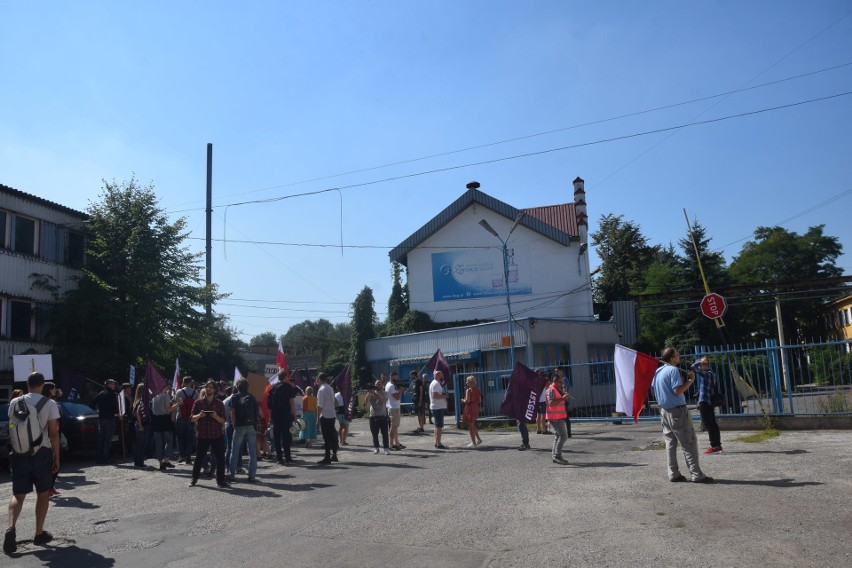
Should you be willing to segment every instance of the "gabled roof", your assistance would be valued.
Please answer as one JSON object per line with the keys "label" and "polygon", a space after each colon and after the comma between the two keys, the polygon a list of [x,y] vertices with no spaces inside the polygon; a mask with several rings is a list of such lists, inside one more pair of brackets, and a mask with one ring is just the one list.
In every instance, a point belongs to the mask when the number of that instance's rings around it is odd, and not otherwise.
{"label": "gabled roof", "polygon": [[[510,220],[514,221],[521,211],[476,189],[469,189],[464,194],[389,252],[390,259],[407,266],[407,254],[433,235],[471,205],[475,203],[481,205]],[[523,226],[565,246],[569,246],[570,241],[579,239],[573,211],[573,204],[558,205],[541,207],[524,210],[527,214],[519,222]]]}
{"label": "gabled roof", "polygon": [[82,219],[87,219],[89,218],[88,214],[70,208],[37,196],[0,184],[0,193],[4,193],[39,204]]}

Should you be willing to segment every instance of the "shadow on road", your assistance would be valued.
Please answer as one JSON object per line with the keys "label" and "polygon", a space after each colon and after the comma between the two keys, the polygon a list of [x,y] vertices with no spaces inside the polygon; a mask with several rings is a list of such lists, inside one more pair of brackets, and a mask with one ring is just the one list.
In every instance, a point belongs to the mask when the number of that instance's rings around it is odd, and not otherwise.
{"label": "shadow on road", "polygon": [[[80,548],[74,544],[67,546],[51,546],[37,549],[20,554],[11,555],[11,558],[19,558],[29,555],[36,556],[45,566],[56,567],[61,567],[74,566],[92,568],[107,568],[115,565],[115,559],[105,557],[90,550]],[[19,541],[19,544],[27,542],[31,543],[33,541]]]}
{"label": "shadow on road", "polygon": [[85,509],[97,509],[101,506],[95,504],[83,501],[76,497],[67,497],[60,495],[51,499],[51,506],[56,507],[61,507]]}
{"label": "shadow on road", "polygon": [[824,482],[796,482],[791,479],[765,480],[740,480],[716,479],[716,483],[720,485],[739,485],[764,486],[782,488],[787,488],[811,486],[824,485]]}

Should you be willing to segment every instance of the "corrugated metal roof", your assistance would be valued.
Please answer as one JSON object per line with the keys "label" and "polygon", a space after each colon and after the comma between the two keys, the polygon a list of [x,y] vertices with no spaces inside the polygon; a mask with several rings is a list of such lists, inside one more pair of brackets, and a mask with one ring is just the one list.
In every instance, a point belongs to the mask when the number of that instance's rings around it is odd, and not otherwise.
{"label": "corrugated metal roof", "polygon": [[[470,189],[396,247],[389,252],[390,259],[407,266],[407,254],[443,227],[473,203],[477,203],[513,221],[516,219],[521,210],[511,206],[476,189]],[[546,222],[535,215],[529,214],[522,218],[520,224],[552,240],[568,247],[572,236],[576,237],[580,232],[569,233]],[[551,215],[556,218],[556,212]]]}
{"label": "corrugated metal roof", "polygon": [[569,235],[577,236],[579,233],[575,211],[573,203],[552,205],[523,209],[526,213],[552,226]]}
{"label": "corrugated metal roof", "polygon": [[84,219],[88,219],[89,216],[85,213],[73,209],[37,196],[0,184],[0,192],[15,196],[20,198],[29,200],[50,208]]}

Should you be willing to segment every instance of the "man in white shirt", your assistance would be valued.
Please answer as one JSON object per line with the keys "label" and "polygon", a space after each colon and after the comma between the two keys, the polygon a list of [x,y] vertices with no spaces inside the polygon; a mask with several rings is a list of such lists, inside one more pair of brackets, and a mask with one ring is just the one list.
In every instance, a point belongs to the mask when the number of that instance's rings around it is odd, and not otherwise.
{"label": "man in white shirt", "polygon": [[433,416],[435,428],[435,447],[438,449],[446,449],[441,442],[442,430],[444,426],[444,418],[447,408],[447,401],[448,395],[442,371],[435,371],[434,378],[429,387],[430,399],[430,408]]}
{"label": "man in white shirt", "polygon": [[389,381],[385,387],[386,405],[390,422],[390,429],[389,429],[391,449],[399,451],[405,448],[399,441],[399,429],[401,418],[401,396],[402,392],[399,386],[399,377],[397,372],[392,372]]}
{"label": "man in white shirt", "polygon": [[321,372],[317,377],[321,385],[317,393],[317,422],[323,436],[325,455],[324,459],[318,462],[320,465],[327,465],[338,461],[337,452],[339,448],[338,434],[335,425],[336,419],[334,390],[327,383],[327,375]]}
{"label": "man in white shirt", "polygon": [[9,416],[11,417],[22,398],[30,412],[37,410],[37,416],[30,415],[29,421],[37,420],[41,435],[34,437],[34,441],[38,441],[37,448],[32,455],[11,453],[10,460],[12,475],[12,496],[9,502],[9,525],[5,534],[3,548],[6,554],[13,554],[17,549],[15,524],[20,514],[26,496],[35,486],[36,494],[35,516],[36,516],[34,544],[40,546],[52,541],[52,535],[43,529],[49,505],[48,491],[52,485],[53,475],[59,471],[60,463],[59,409],[56,402],[41,395],[45,380],[41,373],[34,372],[27,379],[29,393],[13,400],[9,405]]}

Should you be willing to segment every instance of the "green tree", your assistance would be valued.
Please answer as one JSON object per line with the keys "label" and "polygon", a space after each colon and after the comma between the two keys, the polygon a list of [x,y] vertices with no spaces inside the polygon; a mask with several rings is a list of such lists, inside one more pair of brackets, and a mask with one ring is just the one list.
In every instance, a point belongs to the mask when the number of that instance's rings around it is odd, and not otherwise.
{"label": "green tree", "polygon": [[406,290],[403,286],[401,280],[401,275],[403,271],[403,267],[395,260],[392,264],[392,289],[388,301],[387,317],[386,324],[390,325],[395,323],[402,319],[408,309],[408,302]]}
{"label": "green tree", "polygon": [[631,299],[632,294],[641,290],[644,285],[644,275],[647,268],[654,260],[655,247],[649,246],[638,225],[631,221],[624,221],[623,216],[607,215],[601,216],[598,230],[591,235],[597,254],[602,261],[599,274],[593,283],[593,296],[596,303],[600,319],[607,320],[611,318],[611,301]]}
{"label": "green tree", "polygon": [[148,356],[158,361],[169,361],[180,355],[201,356],[215,326],[202,311],[203,306],[221,298],[214,287],[208,288],[201,283],[201,255],[189,251],[184,242],[187,237],[185,219],[170,222],[164,210],[160,208],[152,186],[143,187],[132,179],[122,183],[105,181],[99,201],[90,206],[87,239],[87,263],[77,288],[66,293],[51,313],[51,335],[57,359],[63,364],[93,377],[124,376],[129,363]]}
{"label": "green tree", "polygon": [[375,337],[378,320],[375,310],[375,302],[372,289],[365,285],[352,304],[353,313],[351,327],[351,359],[353,363],[353,383],[363,387],[369,384],[373,377],[366,359],[366,342]]}
{"label": "green tree", "polygon": [[318,358],[320,368],[327,369],[329,365],[348,360],[350,340],[349,323],[333,324],[324,318],[315,321],[307,320],[291,326],[282,338],[289,354],[297,356],[312,356]]}
{"label": "green tree", "polygon": [[271,331],[266,331],[252,337],[249,341],[249,347],[260,347],[277,346],[278,342],[278,339],[275,333]]}
{"label": "green tree", "polygon": [[[734,284],[760,285],[756,292],[764,300],[774,297],[780,290],[790,290],[792,285],[800,290],[782,296],[782,323],[787,341],[809,338],[820,330],[816,316],[822,305],[822,297],[813,297],[809,290],[819,287],[818,280],[841,276],[843,272],[835,263],[842,252],[842,246],[837,238],[824,234],[824,224],[808,228],[807,232],[801,235],[780,227],[760,227],[753,232],[755,239],[746,243],[727,271]],[[777,337],[774,306],[771,302],[751,303],[742,310],[742,317],[734,321],[740,333],[754,338]]]}

